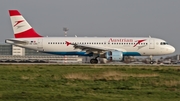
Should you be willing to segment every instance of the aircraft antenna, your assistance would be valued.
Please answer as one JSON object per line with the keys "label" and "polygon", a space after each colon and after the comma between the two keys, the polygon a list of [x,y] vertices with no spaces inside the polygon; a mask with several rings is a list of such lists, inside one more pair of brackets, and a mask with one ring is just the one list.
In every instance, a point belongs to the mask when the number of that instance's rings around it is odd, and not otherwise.
{"label": "aircraft antenna", "polygon": [[63,30],[66,38],[67,34],[67,30],[68,31],[70,30],[66,27],[63,28]]}

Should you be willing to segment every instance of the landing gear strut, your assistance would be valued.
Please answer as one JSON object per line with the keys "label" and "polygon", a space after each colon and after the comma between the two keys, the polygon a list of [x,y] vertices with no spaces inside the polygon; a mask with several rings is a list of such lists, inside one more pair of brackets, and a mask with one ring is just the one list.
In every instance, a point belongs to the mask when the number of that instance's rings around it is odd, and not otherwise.
{"label": "landing gear strut", "polygon": [[154,56],[151,55],[149,56],[150,60],[150,64],[154,64],[154,62],[152,58]]}

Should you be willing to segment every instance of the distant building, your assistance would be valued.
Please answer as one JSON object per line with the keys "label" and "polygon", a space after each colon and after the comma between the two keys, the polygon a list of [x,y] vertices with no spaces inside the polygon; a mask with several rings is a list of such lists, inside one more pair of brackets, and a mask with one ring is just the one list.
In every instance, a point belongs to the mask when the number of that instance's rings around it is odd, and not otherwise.
{"label": "distant building", "polygon": [[11,61],[11,62],[14,61],[18,62],[21,61],[33,61],[31,62],[38,61],[50,62],[65,63],[82,63],[82,58],[77,56],[78,55],[66,56],[55,55],[39,52],[38,52],[35,50],[33,50],[29,49],[16,46],[7,44],[0,44],[0,62]]}
{"label": "distant building", "polygon": [[25,48],[17,47],[19,46],[12,45],[12,55],[15,56],[25,56]]}
{"label": "distant building", "polygon": [[43,56],[41,55],[45,56],[48,55],[46,56],[51,55],[53,54],[41,53],[43,52],[38,52],[34,50],[24,48],[13,45],[5,44],[0,44],[0,55],[6,55],[21,56],[35,55],[38,56],[36,55],[41,56]]}
{"label": "distant building", "polygon": [[7,44],[0,44],[0,55],[12,55],[12,46]]}

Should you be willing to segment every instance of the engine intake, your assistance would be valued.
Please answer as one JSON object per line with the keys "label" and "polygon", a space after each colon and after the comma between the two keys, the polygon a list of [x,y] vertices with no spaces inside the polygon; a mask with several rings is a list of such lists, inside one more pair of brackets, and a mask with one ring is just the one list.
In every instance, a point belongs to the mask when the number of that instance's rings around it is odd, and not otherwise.
{"label": "engine intake", "polygon": [[123,52],[114,50],[113,51],[109,51],[105,53],[105,56],[107,60],[112,61],[122,61],[123,59]]}

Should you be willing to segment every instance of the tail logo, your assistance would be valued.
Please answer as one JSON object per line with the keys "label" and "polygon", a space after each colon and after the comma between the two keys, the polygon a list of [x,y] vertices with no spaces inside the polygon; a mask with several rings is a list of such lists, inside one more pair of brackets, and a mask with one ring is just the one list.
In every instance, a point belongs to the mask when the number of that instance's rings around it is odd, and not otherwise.
{"label": "tail logo", "polygon": [[[23,22],[25,20],[18,20],[20,21],[15,21],[14,27]],[[22,26],[21,25],[21,27],[22,27]]]}

